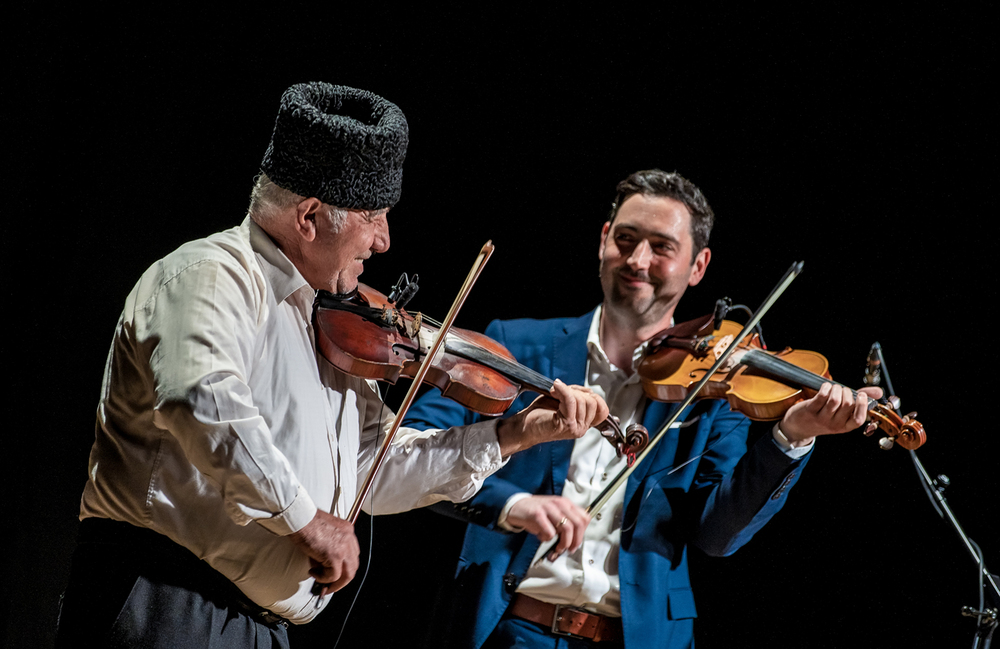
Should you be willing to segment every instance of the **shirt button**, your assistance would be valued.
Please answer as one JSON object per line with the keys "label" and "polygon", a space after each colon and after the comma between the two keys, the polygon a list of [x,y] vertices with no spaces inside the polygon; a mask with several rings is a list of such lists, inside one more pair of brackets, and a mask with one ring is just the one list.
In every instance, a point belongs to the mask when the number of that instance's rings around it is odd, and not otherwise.
{"label": "shirt button", "polygon": [[602,514],[601,513],[597,513],[595,517],[598,520],[600,520],[602,516]]}
{"label": "shirt button", "polygon": [[590,565],[593,565],[594,564],[594,560],[592,559],[590,559],[589,562]]}
{"label": "shirt button", "polygon": [[602,476],[602,480],[606,480],[608,476],[608,474],[607,473],[603,473]]}

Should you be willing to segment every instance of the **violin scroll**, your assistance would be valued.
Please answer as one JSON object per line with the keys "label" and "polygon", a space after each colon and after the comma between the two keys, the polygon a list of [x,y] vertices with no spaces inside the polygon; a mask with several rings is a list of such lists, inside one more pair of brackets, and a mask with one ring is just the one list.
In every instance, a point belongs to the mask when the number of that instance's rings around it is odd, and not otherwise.
{"label": "violin scroll", "polygon": [[632,466],[635,461],[637,455],[645,449],[649,442],[649,434],[645,426],[637,423],[629,425],[623,434],[620,424],[620,420],[615,415],[610,415],[607,419],[596,427],[601,434],[616,450],[618,457],[626,457],[628,467]]}
{"label": "violin scroll", "polygon": [[879,446],[884,450],[889,450],[897,443],[902,447],[908,450],[915,450],[926,442],[926,434],[923,426],[916,418],[917,412],[912,412],[904,416],[900,416],[889,403],[881,403],[873,401],[868,413],[869,422],[864,432],[866,436],[870,436],[877,430],[881,430],[885,435],[879,442]]}

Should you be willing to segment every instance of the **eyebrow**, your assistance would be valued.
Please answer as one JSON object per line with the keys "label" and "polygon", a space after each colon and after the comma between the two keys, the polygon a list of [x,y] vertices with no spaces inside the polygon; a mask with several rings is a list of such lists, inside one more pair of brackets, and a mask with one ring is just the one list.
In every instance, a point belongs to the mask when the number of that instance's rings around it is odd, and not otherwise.
{"label": "eyebrow", "polygon": [[620,229],[624,229],[636,233],[644,233],[648,236],[667,240],[675,243],[679,243],[679,240],[671,234],[656,231],[646,230],[633,225],[620,223],[615,225],[615,233]]}
{"label": "eyebrow", "polygon": [[379,217],[387,214],[390,208],[383,208],[378,210],[359,210],[362,214],[364,219],[369,223],[373,221]]}

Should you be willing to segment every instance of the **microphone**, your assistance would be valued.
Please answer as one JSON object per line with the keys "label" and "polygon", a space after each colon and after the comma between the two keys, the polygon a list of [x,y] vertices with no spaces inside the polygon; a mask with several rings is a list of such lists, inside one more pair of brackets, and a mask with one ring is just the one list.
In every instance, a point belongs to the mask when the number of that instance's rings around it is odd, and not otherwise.
{"label": "microphone", "polygon": [[872,346],[867,357],[866,366],[863,382],[867,386],[878,386],[881,382],[881,366],[880,353],[881,349],[880,344],[876,341]]}
{"label": "microphone", "polygon": [[718,330],[721,326],[722,322],[730,309],[732,305],[731,298],[725,297],[720,299],[716,300],[714,314],[713,330]]}
{"label": "microphone", "polygon": [[394,304],[397,309],[403,309],[405,305],[409,302],[419,289],[418,285],[419,275],[414,275],[412,281],[408,278],[407,274],[404,272],[392,289],[387,299],[389,303]]}

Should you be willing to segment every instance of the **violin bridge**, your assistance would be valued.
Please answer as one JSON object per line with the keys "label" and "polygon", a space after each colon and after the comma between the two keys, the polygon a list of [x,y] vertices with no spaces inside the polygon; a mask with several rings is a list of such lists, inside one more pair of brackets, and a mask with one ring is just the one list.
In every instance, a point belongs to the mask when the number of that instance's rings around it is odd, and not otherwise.
{"label": "violin bridge", "polygon": [[734,339],[734,335],[728,334],[730,335],[723,336],[714,346],[712,351],[716,360],[717,360],[724,354],[726,350],[732,343]]}
{"label": "violin bridge", "polygon": [[685,350],[694,356],[700,358],[705,357],[708,352],[712,347],[712,342],[714,339],[714,335],[699,337],[688,337],[668,336],[661,344],[661,346]]}
{"label": "violin bridge", "polygon": [[409,338],[414,339],[418,337],[421,330],[422,320],[422,313],[418,312],[411,322],[404,321],[406,328],[406,333]]}

